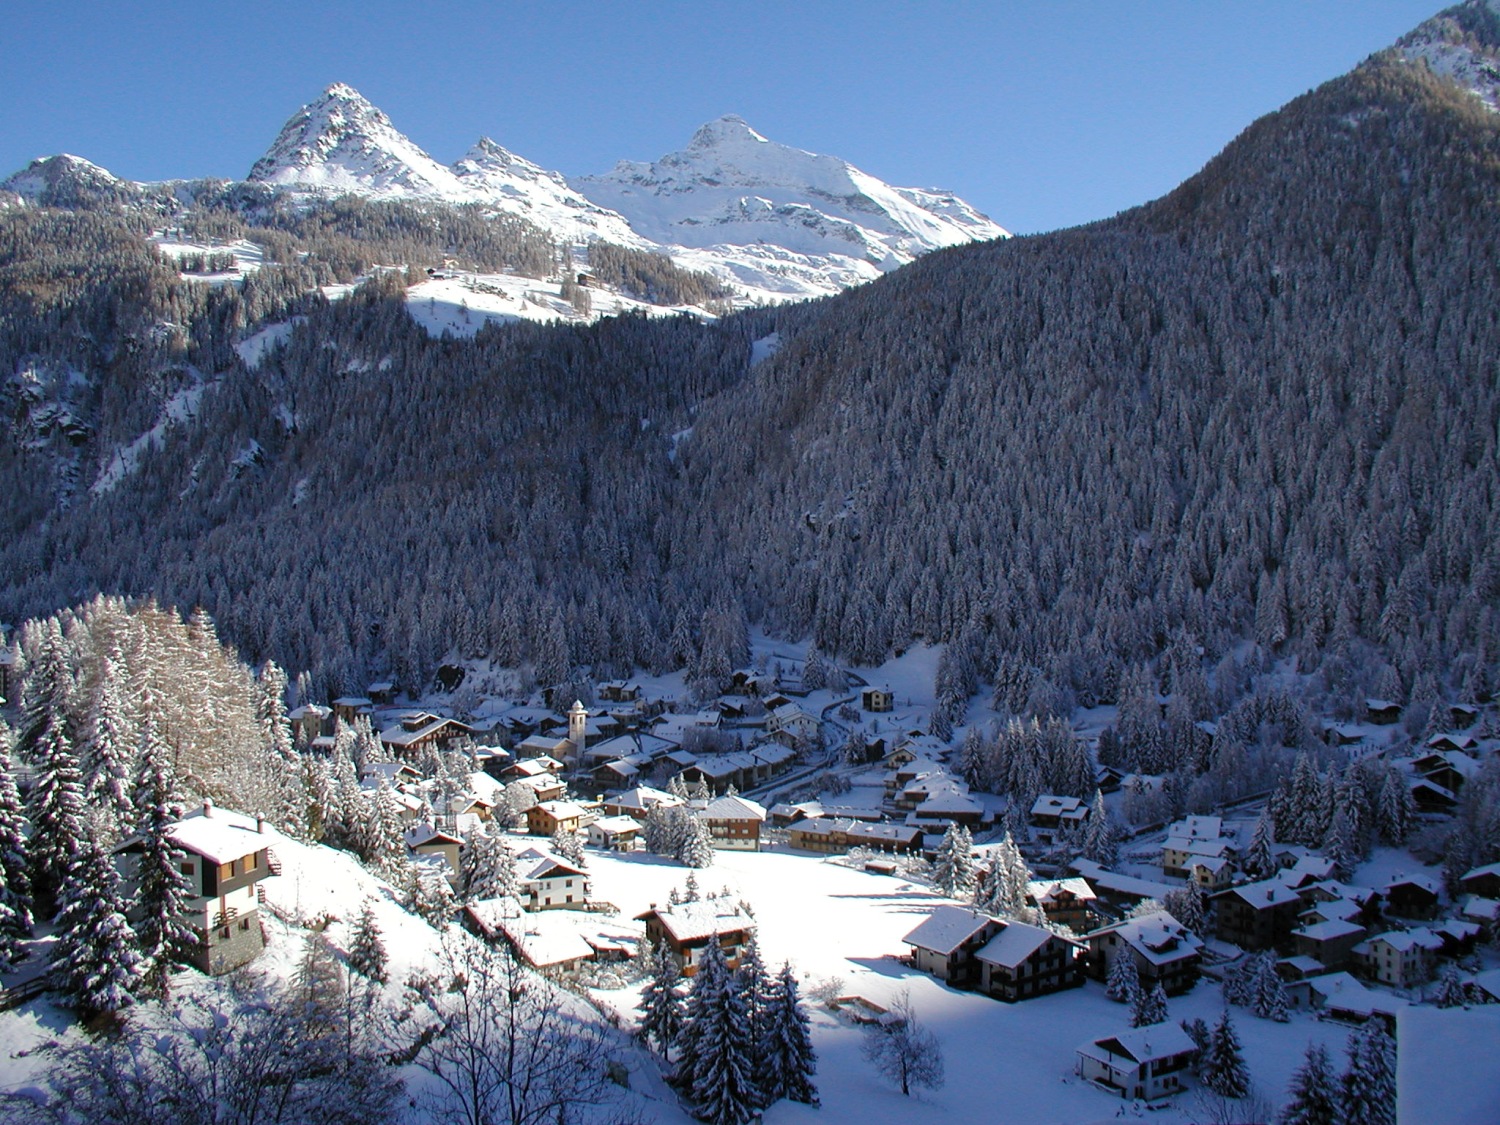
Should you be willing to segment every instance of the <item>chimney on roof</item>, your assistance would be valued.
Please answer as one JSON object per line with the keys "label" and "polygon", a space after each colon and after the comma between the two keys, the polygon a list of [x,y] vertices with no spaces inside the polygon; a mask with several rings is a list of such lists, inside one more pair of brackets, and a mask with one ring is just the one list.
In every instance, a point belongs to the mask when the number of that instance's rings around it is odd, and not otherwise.
{"label": "chimney on roof", "polygon": [[257,833],[264,833],[265,829],[265,822],[263,816],[256,816],[256,829]]}
{"label": "chimney on roof", "polygon": [[213,804],[211,798],[205,797],[202,804],[203,810],[203,815],[206,817],[211,817],[213,808]]}

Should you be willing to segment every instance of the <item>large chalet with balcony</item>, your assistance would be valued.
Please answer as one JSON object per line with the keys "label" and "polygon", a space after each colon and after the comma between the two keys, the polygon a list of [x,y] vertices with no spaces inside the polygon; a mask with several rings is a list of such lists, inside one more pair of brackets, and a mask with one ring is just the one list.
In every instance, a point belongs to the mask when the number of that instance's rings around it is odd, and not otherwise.
{"label": "large chalet with balcony", "polygon": [[703,954],[710,941],[717,941],[730,969],[738,968],[741,955],[756,925],[755,920],[725,898],[700,900],[663,907],[654,906],[635,918],[645,923],[647,941],[650,946],[664,948],[675,957],[684,976],[694,976],[701,965]]}
{"label": "large chalet with balcony", "polygon": [[[256,958],[266,945],[259,915],[260,881],[281,870],[270,848],[281,836],[260,819],[217,807],[205,799],[202,807],[171,825],[167,837],[185,853],[180,865],[191,897],[185,908],[186,919],[200,938],[191,960],[196,967],[211,975],[222,975]],[[127,888],[138,885],[142,841],[135,836],[119,845],[113,853]]]}

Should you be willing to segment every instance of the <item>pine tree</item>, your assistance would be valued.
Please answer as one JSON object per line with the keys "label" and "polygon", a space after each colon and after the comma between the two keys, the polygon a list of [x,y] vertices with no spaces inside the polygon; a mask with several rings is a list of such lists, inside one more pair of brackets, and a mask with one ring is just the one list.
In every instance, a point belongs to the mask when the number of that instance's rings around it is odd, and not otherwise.
{"label": "pine tree", "polygon": [[974,864],[972,854],[972,840],[967,828],[955,822],[950,822],[939,847],[933,865],[933,887],[938,893],[954,897],[962,897],[971,892],[974,884]]}
{"label": "pine tree", "polygon": [[708,942],[689,996],[686,1022],[690,1029],[691,1049],[680,1061],[690,1069],[678,1073],[688,1090],[697,1116],[713,1125],[742,1125],[754,1117],[762,1099],[753,1070],[755,1044],[751,1038],[743,1000],[734,989],[729,969],[717,941]]}
{"label": "pine tree", "polygon": [[1322,847],[1324,854],[1334,865],[1335,877],[1340,880],[1349,880],[1358,861],[1360,852],[1354,815],[1347,806],[1340,806],[1335,813],[1324,837]]}
{"label": "pine tree", "polygon": [[1102,792],[1096,789],[1082,844],[1082,853],[1085,857],[1106,867],[1114,866],[1118,859],[1118,844],[1115,828],[1104,803]]}
{"label": "pine tree", "polygon": [[16,787],[14,766],[10,755],[11,731],[0,719],[0,961],[12,961],[17,952],[15,943],[31,934],[33,925],[33,907],[24,810]]}
{"label": "pine tree", "polygon": [[559,856],[580,869],[587,864],[583,840],[577,831],[559,828],[552,836],[552,850]]}
{"label": "pine tree", "polygon": [[354,843],[360,857],[380,870],[388,868],[395,857],[405,857],[405,845],[399,808],[387,779],[381,776],[374,792],[363,791],[366,813],[355,825]]}
{"label": "pine tree", "polygon": [[[741,953],[738,966],[733,974],[731,986],[743,1002],[747,1027],[749,1032],[751,1073],[757,1076],[764,1076],[765,1070],[761,1047],[765,1040],[770,996],[773,989],[772,981],[761,957],[756,933],[752,931]],[[769,1100],[757,1102],[757,1109],[769,1104]]]}
{"label": "pine tree", "polygon": [[1275,823],[1268,809],[1257,819],[1251,840],[1240,862],[1241,867],[1250,880],[1262,880],[1270,877],[1275,873],[1276,864],[1272,854],[1272,846],[1275,841]]}
{"label": "pine tree", "polygon": [[1370,1021],[1349,1037],[1348,1048],[1349,1066],[1339,1082],[1339,1125],[1396,1125],[1396,1044],[1375,1019]]}
{"label": "pine tree", "polygon": [[1304,1056],[1304,1062],[1293,1074],[1288,1090],[1289,1100],[1280,1113],[1279,1125],[1338,1125],[1337,1088],[1327,1051],[1320,1044],[1309,1044]]}
{"label": "pine tree", "polygon": [[702,869],[712,866],[715,857],[709,830],[702,820],[695,816],[689,815],[684,819],[685,831],[679,855],[680,861],[689,867]]}
{"label": "pine tree", "polygon": [[87,1016],[114,1013],[131,1004],[141,962],[118,890],[118,880],[113,861],[89,839],[85,839],[60,889],[58,914],[55,919],[57,938],[51,953],[56,977],[77,1008]]}
{"label": "pine tree", "polygon": [[185,960],[199,940],[186,919],[192,891],[181,869],[186,853],[171,839],[170,830],[183,811],[174,799],[174,782],[171,770],[169,748],[158,738],[154,717],[148,716],[142,733],[141,772],[135,791],[135,804],[143,813],[138,834],[140,843],[137,902],[141,916],[136,931],[145,967],[141,993],[154,998],[166,998],[172,964]]}
{"label": "pine tree", "polygon": [[1174,888],[1165,895],[1163,904],[1169,914],[1187,930],[1200,936],[1204,935],[1207,925],[1207,910],[1203,889],[1194,881],[1190,880],[1181,888]]}
{"label": "pine tree", "polygon": [[1123,946],[1117,950],[1110,964],[1106,980],[1106,996],[1117,1002],[1133,1004],[1141,989],[1141,985],[1133,951],[1127,946]]}
{"label": "pine tree", "polygon": [[77,758],[57,727],[48,727],[33,748],[35,771],[33,785],[29,793],[30,851],[32,885],[39,898],[49,899],[58,894],[60,886],[79,857],[89,835],[85,820],[82,777]]}
{"label": "pine tree", "polygon": [[676,1044],[684,1023],[684,998],[680,992],[681,974],[676,957],[661,944],[654,950],[655,969],[642,991],[642,997],[637,1009],[642,1013],[640,1027],[642,1036],[668,1057]]}
{"label": "pine tree", "polygon": [[818,1095],[812,1077],[816,1071],[816,1058],[811,1040],[809,1019],[800,1002],[796,978],[789,963],[785,963],[776,978],[767,999],[766,1019],[759,1053],[764,1086],[764,1103],[768,1105],[781,1098],[805,1104],[819,1105]]}
{"label": "pine tree", "polygon": [[1403,774],[1393,767],[1388,767],[1380,790],[1375,817],[1378,832],[1385,843],[1397,847],[1404,843],[1409,832],[1415,813],[1411,792]]}
{"label": "pine tree", "polygon": [[98,685],[87,727],[85,742],[80,752],[81,763],[86,764],[86,790],[89,803],[103,818],[115,837],[130,830],[137,814],[131,799],[134,756],[129,750],[133,740],[120,694],[120,687],[115,662],[105,655],[99,662]]}
{"label": "pine tree", "polygon": [[1445,965],[1440,975],[1437,989],[1434,996],[1434,1004],[1440,1008],[1449,1008],[1463,1006],[1468,1002],[1468,995],[1456,966],[1450,963]]}
{"label": "pine tree", "polygon": [[366,899],[352,929],[347,959],[351,971],[376,984],[385,984],[388,978],[387,955],[380,929],[376,921],[372,903]]}
{"label": "pine tree", "polygon": [[1265,953],[1258,956],[1250,985],[1250,1008],[1256,1017],[1281,1022],[1288,1022],[1288,997],[1282,980],[1276,969],[1276,961],[1273,954]]}
{"label": "pine tree", "polygon": [[1132,1003],[1130,1022],[1132,1029],[1165,1022],[1168,1017],[1168,1003],[1166,993],[1159,981],[1151,988],[1137,987]]}
{"label": "pine tree", "polygon": [[1249,1076],[1242,1056],[1240,1044],[1229,1014],[1226,1008],[1212,1030],[1208,1048],[1201,1062],[1201,1076],[1204,1083],[1210,1090],[1226,1098],[1242,1098],[1249,1092]]}

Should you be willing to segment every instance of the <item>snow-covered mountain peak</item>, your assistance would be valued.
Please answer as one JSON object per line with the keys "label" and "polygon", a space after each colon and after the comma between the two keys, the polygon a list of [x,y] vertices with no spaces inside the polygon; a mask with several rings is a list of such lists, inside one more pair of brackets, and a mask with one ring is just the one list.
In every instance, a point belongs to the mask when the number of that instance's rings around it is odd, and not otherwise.
{"label": "snow-covered mountain peak", "polygon": [[1005,230],[949,193],[893,187],[837,157],[808,152],[766,138],[738,116],[728,114],[699,128],[685,148],[650,163],[623,161],[605,175],[572,180],[573,186],[597,204],[622,213],[641,235],[661,243],[698,248],[774,244],[800,254],[852,258],[888,270],[930,249],[1006,235]]}
{"label": "snow-covered mountain peak", "polygon": [[767,138],[757,132],[740,115],[728,114],[703,125],[697,130],[687,146],[689,152],[713,148],[737,142],[759,143],[764,144],[770,143]]}
{"label": "snow-covered mountain peak", "polygon": [[451,172],[398,131],[385,114],[347,84],[335,83],[288,121],[269,150],[251,169],[248,180],[302,190],[361,193],[376,196],[436,196],[448,198],[465,194]]}
{"label": "snow-covered mountain peak", "polygon": [[0,183],[0,190],[10,191],[34,204],[42,206],[75,207],[87,202],[107,199],[116,201],[135,195],[138,190],[135,185],[118,178],[103,168],[81,157],[63,153],[34,159],[28,166]]}

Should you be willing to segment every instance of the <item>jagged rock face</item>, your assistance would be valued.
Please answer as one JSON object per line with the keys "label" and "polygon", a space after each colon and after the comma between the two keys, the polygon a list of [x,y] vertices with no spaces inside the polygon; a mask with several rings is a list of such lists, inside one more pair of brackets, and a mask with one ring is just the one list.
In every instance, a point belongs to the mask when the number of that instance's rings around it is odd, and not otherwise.
{"label": "jagged rock face", "polygon": [[38,206],[72,208],[101,203],[122,202],[139,194],[138,186],[122,180],[87,160],[70,154],[60,154],[33,160],[29,166],[0,183],[0,190],[9,191]]}
{"label": "jagged rock face", "polygon": [[1007,231],[949,193],[891,186],[836,157],[810,153],[766,139],[737,116],[729,115],[700,127],[685,149],[650,163],[623,161],[604,176],[578,178],[573,185],[595,202],[623,213],[637,231],[654,241],[691,247],[771,243],[802,254],[834,254],[859,258],[885,268],[904,263],[929,249],[1004,236]]}
{"label": "jagged rock face", "polygon": [[1470,2],[1445,10],[1419,26],[1396,43],[1398,53],[1409,62],[1424,64],[1468,90],[1491,110],[1500,111],[1500,0],[1470,0]]}
{"label": "jagged rock face", "polygon": [[386,196],[436,196],[455,199],[467,194],[454,175],[396,129],[387,116],[346,84],[335,84],[288,121],[269,150],[251,169],[248,180],[292,188]]}

